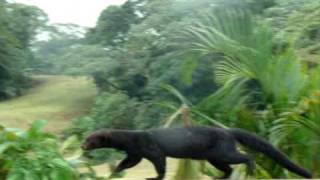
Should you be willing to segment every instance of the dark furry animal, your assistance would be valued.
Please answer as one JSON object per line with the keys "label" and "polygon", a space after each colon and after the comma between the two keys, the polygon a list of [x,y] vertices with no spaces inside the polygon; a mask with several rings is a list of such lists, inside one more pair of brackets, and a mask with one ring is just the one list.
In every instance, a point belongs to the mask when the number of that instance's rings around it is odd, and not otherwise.
{"label": "dark furry animal", "polygon": [[149,178],[149,180],[159,180],[163,179],[165,175],[166,157],[183,158],[202,160],[206,160],[218,169],[224,172],[224,176],[220,177],[224,179],[229,177],[233,171],[230,165],[235,164],[245,163],[251,173],[254,169],[254,164],[253,159],[248,156],[237,151],[236,146],[236,141],[264,154],[278,163],[290,171],[306,178],[312,178],[311,174],[288,159],[286,155],[274,148],[271,144],[255,135],[240,129],[231,129],[229,130],[217,128],[201,127],[190,127],[188,128],[160,129],[145,131],[113,130],[105,130],[96,132],[88,137],[82,147],[85,150],[91,150],[99,148],[113,148],[127,152],[127,157],[115,168],[115,173],[134,166],[140,162],[144,157],[152,162],[158,174],[157,178]]}

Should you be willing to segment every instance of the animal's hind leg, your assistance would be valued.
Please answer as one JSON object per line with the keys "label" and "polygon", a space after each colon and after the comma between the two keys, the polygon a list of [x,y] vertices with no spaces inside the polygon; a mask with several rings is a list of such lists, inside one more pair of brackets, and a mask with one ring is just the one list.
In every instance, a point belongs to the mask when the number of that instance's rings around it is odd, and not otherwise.
{"label": "animal's hind leg", "polygon": [[221,162],[217,162],[212,160],[208,160],[209,163],[218,169],[224,172],[224,175],[220,177],[214,178],[212,179],[228,179],[230,176],[232,172],[232,168],[227,164]]}
{"label": "animal's hind leg", "polygon": [[207,159],[212,160],[215,162],[218,162],[230,165],[233,164],[239,164],[244,163],[247,165],[247,169],[249,174],[253,174],[253,173],[255,166],[253,161],[252,158],[247,155],[239,153],[232,144],[224,144],[224,146],[220,146],[219,149],[212,149]]}
{"label": "animal's hind leg", "polygon": [[230,152],[221,157],[222,162],[229,164],[238,164],[245,163],[247,165],[247,169],[249,174],[252,175],[255,168],[255,166],[254,162],[250,156],[243,154],[240,153],[236,151],[234,152]]}

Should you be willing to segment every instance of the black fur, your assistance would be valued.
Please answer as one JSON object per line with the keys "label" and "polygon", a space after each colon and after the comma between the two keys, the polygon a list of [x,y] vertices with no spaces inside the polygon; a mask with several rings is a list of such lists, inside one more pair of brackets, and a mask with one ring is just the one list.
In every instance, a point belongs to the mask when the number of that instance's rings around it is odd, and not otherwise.
{"label": "black fur", "polygon": [[236,129],[227,130],[218,128],[200,127],[191,127],[189,128],[160,129],[145,131],[111,130],[107,130],[96,132],[88,137],[82,147],[86,150],[90,150],[100,148],[113,148],[127,152],[127,158],[120,162],[115,171],[115,173],[134,166],[140,162],[142,158],[146,158],[153,163],[158,174],[157,178],[148,178],[150,179],[159,180],[163,179],[165,175],[166,157],[195,159],[198,160],[206,160],[218,169],[224,172],[224,176],[219,178],[228,178],[232,172],[230,165],[244,163],[247,165],[249,172],[253,173],[254,167],[253,159],[249,156],[238,152],[236,148],[236,141],[266,155],[290,171],[307,178],[312,178],[311,174],[302,168],[296,165],[288,159],[286,155],[276,149],[269,143],[253,134],[242,130]]}

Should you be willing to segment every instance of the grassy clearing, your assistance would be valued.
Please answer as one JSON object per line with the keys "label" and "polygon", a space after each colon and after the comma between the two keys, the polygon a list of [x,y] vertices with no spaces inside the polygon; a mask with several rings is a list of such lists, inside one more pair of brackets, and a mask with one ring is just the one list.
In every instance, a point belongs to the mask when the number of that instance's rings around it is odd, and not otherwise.
{"label": "grassy clearing", "polygon": [[85,77],[55,76],[35,76],[34,79],[37,84],[34,88],[30,89],[25,95],[12,99],[8,101],[0,102],[0,123],[8,127],[21,128],[27,128],[31,122],[38,119],[44,119],[48,121],[47,130],[51,132],[59,132],[69,125],[71,120],[77,117],[79,117],[87,113],[92,105],[96,93],[96,89],[92,81]]}

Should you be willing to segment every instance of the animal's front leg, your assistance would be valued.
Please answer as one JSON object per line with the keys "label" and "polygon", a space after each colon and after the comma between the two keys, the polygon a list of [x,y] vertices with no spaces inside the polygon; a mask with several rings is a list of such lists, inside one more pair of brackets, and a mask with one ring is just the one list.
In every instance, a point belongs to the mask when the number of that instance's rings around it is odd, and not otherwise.
{"label": "animal's front leg", "polygon": [[116,168],[113,173],[114,174],[121,172],[122,170],[130,168],[138,164],[142,159],[143,158],[135,156],[129,155],[123,160],[122,160]]}

